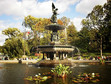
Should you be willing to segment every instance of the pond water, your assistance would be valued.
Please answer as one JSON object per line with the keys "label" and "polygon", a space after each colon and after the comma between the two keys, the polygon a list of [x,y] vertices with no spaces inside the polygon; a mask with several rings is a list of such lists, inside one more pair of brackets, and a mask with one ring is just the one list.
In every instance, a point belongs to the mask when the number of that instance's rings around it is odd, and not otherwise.
{"label": "pond water", "polygon": [[98,64],[82,63],[77,63],[76,66],[72,67],[71,66],[72,73],[67,76],[68,77],[64,79],[60,78],[57,78],[55,77],[47,80],[43,82],[38,83],[33,81],[24,80],[24,78],[26,78],[28,76],[33,76],[38,73],[40,73],[51,72],[49,71],[53,68],[49,67],[37,67],[33,65],[19,64],[0,64],[0,84],[76,84],[72,82],[72,78],[76,76],[81,73],[99,73],[100,75],[100,82],[94,83],[77,83],[80,84],[111,84],[111,65],[109,64],[102,65]]}

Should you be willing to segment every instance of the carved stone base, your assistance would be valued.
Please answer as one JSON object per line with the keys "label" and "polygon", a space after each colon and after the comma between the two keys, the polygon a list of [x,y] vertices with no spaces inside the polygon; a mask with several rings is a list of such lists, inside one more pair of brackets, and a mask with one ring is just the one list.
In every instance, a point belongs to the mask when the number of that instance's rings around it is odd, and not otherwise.
{"label": "carved stone base", "polygon": [[52,42],[54,41],[50,42],[50,45],[60,45],[60,42]]}

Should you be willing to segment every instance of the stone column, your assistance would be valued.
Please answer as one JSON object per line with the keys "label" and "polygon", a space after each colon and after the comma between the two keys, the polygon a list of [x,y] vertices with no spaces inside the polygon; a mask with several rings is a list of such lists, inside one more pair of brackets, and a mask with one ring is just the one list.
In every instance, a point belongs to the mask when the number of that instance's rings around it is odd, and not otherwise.
{"label": "stone column", "polygon": [[60,53],[60,59],[63,60],[63,53]]}
{"label": "stone column", "polygon": [[67,57],[67,52],[66,54],[66,59]]}
{"label": "stone column", "polygon": [[45,57],[46,61],[48,57],[48,53],[46,51],[46,59]]}
{"label": "stone column", "polygon": [[65,59],[67,59],[67,52],[65,55]]}
{"label": "stone column", "polygon": [[62,53],[62,58],[64,61],[64,53]]}
{"label": "stone column", "polygon": [[60,52],[58,53],[59,55],[59,61],[60,59]]}
{"label": "stone column", "polygon": [[56,53],[54,53],[54,58],[56,61]]}
{"label": "stone column", "polygon": [[49,53],[49,57],[51,61],[51,53]]}
{"label": "stone column", "polygon": [[45,59],[44,56],[44,52],[43,55],[43,61]]}
{"label": "stone column", "polygon": [[50,54],[50,60],[53,60],[54,58],[54,53],[52,51]]}
{"label": "stone column", "polygon": [[57,50],[56,53],[56,60],[59,60],[59,54]]}

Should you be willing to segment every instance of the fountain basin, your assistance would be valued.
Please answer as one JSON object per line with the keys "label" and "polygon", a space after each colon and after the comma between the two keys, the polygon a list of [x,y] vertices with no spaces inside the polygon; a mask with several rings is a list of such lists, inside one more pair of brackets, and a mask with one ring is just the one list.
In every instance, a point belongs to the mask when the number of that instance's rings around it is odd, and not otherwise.
{"label": "fountain basin", "polygon": [[47,26],[46,25],[45,29],[55,31],[59,30],[63,30],[64,28],[64,26],[57,24],[51,24]]}
{"label": "fountain basin", "polygon": [[74,50],[72,46],[68,45],[41,45],[43,46],[38,46],[38,50],[42,52],[72,52]]}
{"label": "fountain basin", "polygon": [[[43,46],[38,46],[38,49],[37,50],[43,54],[43,61],[44,59],[47,60],[63,60],[68,58],[67,57],[68,53],[72,52],[74,49],[72,46],[68,45],[41,45]],[[44,64],[44,62],[42,63],[41,62],[38,64],[42,65],[40,64]],[[49,65],[52,64],[54,63],[53,62],[51,63],[49,63],[46,65],[50,64]],[[58,63],[54,62],[56,64]],[[67,60],[67,61],[68,61],[69,60]],[[67,63],[66,62],[66,64],[67,64]],[[69,64],[69,63],[68,62],[68,64]]]}

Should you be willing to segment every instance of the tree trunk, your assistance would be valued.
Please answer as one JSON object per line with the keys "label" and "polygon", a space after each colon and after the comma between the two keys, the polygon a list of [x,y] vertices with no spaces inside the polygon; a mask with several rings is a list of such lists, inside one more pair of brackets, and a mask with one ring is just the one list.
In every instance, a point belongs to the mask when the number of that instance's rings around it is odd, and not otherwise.
{"label": "tree trunk", "polygon": [[102,58],[102,37],[101,35],[100,42],[100,54]]}
{"label": "tree trunk", "polygon": [[25,45],[25,39],[23,40],[24,42],[24,54],[25,56],[25,51],[26,45],[25,47],[26,43]]}
{"label": "tree trunk", "polygon": [[24,56],[25,54],[25,46],[24,48]]}

